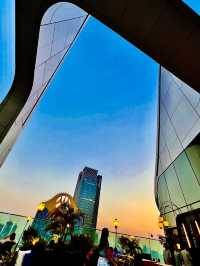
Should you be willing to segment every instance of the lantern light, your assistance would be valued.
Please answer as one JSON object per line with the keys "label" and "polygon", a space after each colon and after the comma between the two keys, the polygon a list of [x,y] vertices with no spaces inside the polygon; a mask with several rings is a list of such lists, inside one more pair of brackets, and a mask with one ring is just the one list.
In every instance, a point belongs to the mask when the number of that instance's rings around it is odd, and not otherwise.
{"label": "lantern light", "polygon": [[169,227],[169,222],[166,220],[163,221],[163,226],[165,227]]}
{"label": "lantern light", "polygon": [[31,216],[27,216],[26,220],[27,218],[27,222],[29,222],[33,219],[32,218]]}
{"label": "lantern light", "polygon": [[43,202],[39,204],[37,210],[39,211],[43,211],[45,208],[45,203]]}
{"label": "lantern light", "polygon": [[114,219],[113,224],[116,229],[119,225],[119,223],[118,219]]}

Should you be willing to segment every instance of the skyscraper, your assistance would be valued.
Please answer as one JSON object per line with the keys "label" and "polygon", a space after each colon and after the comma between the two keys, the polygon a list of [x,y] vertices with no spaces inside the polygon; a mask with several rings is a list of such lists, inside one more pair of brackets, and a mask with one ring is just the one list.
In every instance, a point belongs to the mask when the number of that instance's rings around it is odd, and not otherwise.
{"label": "skyscraper", "polygon": [[95,228],[97,223],[98,210],[101,186],[102,176],[98,175],[98,170],[93,169],[88,167],[85,167],[79,174],[74,194],[74,199],[76,200],[77,204],[80,209],[84,214],[84,226],[87,227]]}

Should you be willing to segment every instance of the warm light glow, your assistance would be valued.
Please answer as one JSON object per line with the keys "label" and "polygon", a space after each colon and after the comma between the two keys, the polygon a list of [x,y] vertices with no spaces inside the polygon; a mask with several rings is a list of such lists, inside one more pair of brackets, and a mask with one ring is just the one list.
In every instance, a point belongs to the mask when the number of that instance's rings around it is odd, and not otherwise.
{"label": "warm light glow", "polygon": [[32,241],[33,246],[34,245],[39,241],[39,237],[36,237],[38,238],[34,238]]}
{"label": "warm light glow", "polygon": [[[133,181],[138,179],[131,178],[126,180],[123,185],[123,190],[127,191],[125,196],[122,192],[122,184],[120,180],[114,184],[116,195],[120,195],[120,204],[113,204],[113,193],[110,193],[110,188],[114,185],[110,180],[101,192],[101,203],[99,207],[98,223],[97,227],[100,229],[107,227],[111,231],[115,231],[113,221],[116,217],[119,221],[119,226],[118,228],[119,232],[132,235],[146,235],[147,231],[155,235],[160,234],[162,230],[158,228],[158,221],[159,213],[154,202],[150,188],[151,182],[153,190],[153,183],[152,176],[148,172],[149,179],[149,183],[142,184],[134,193],[134,200],[132,200],[133,194],[132,188],[137,185]],[[26,216],[31,215],[33,218],[39,204],[45,198],[51,198],[52,194],[46,196],[39,194],[42,192],[38,189],[33,192],[32,190],[24,190],[25,196],[21,196],[24,194],[17,194],[18,190],[11,193],[7,190],[1,192],[0,199],[9,197],[10,201],[5,201],[2,205],[5,211],[14,209],[16,213]],[[138,177],[141,180],[148,177],[142,176]],[[52,192],[55,188],[49,183]],[[73,184],[70,188],[72,192],[74,189]],[[141,190],[145,192],[141,194]],[[47,208],[46,203],[44,208]],[[15,186],[18,186],[17,182]],[[152,219],[147,219],[148,217]]]}
{"label": "warm light glow", "polygon": [[30,216],[27,217],[27,222],[31,221],[32,219],[32,217]]}
{"label": "warm light glow", "polygon": [[169,227],[169,222],[165,220],[163,222],[164,227]]}
{"label": "warm light glow", "polygon": [[45,203],[43,202],[39,204],[37,210],[39,211],[43,211],[45,208]]}
{"label": "warm light glow", "polygon": [[[128,183],[126,186],[127,191],[126,192],[126,197],[122,196],[120,199],[123,203],[123,208],[117,204],[113,204],[113,197],[110,193],[106,194],[107,193],[103,194],[102,201],[102,205],[100,205],[98,223],[97,227],[100,228],[108,227],[112,231],[114,227],[113,222],[114,219],[110,219],[111,214],[113,213],[113,217],[118,217],[119,223],[119,232],[134,235],[143,235],[147,232],[151,232],[155,235],[160,234],[160,230],[158,226],[158,219],[159,213],[155,206],[151,204],[152,198],[148,195],[148,191],[145,192],[145,194],[138,193],[138,195],[135,201],[131,200],[132,195],[132,191],[129,192],[128,188],[132,186],[132,183]],[[121,182],[117,189],[116,193],[120,195]],[[147,217],[152,217],[149,219],[147,223]],[[103,208],[104,204],[107,208]]]}
{"label": "warm light glow", "polygon": [[184,224],[182,224],[183,228],[186,238],[189,248],[191,248],[191,246],[188,236],[186,229]]}
{"label": "warm light glow", "polygon": [[70,228],[70,224],[67,224],[67,228]]}
{"label": "warm light glow", "polygon": [[197,228],[199,234],[200,236],[200,229],[197,221],[195,219],[195,224]]}
{"label": "warm light glow", "polygon": [[169,227],[169,222],[166,220],[161,216],[159,216],[158,219],[158,225],[160,229],[163,229],[165,227]]}
{"label": "warm light glow", "polygon": [[59,236],[57,234],[53,234],[52,239],[54,242],[54,243],[58,243]]}
{"label": "warm light glow", "polygon": [[119,223],[118,219],[114,219],[113,224],[116,229],[119,225]]}
{"label": "warm light glow", "polygon": [[180,244],[178,242],[176,245],[178,250],[182,249],[181,248]]}

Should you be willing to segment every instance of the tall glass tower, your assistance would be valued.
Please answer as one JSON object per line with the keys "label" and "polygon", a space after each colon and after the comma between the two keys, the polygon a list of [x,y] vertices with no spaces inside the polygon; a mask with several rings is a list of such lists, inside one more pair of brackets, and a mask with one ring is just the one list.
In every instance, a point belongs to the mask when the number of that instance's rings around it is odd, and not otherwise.
{"label": "tall glass tower", "polygon": [[80,209],[84,214],[84,225],[85,227],[96,228],[98,212],[100,194],[101,186],[102,176],[98,175],[98,170],[93,169],[88,167],[85,167],[79,174],[74,194],[74,200],[75,198],[77,204]]}

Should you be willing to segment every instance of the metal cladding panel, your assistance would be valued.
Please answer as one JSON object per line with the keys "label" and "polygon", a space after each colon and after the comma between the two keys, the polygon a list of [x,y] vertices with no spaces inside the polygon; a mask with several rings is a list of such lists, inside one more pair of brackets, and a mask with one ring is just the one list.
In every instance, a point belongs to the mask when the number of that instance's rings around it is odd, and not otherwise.
{"label": "metal cladding panel", "polygon": [[24,107],[18,116],[15,122],[9,131],[3,142],[0,144],[0,166],[3,163],[7,155],[11,149],[17,137],[21,131],[38,102],[44,91],[47,87],[53,76],[57,71],[63,59],[71,47],[84,24],[88,16],[88,14],[75,5],[68,3],[57,3],[47,10],[41,22],[37,53],[34,76],[34,81],[30,95]]}
{"label": "metal cladding panel", "polygon": [[195,91],[190,87],[183,82],[168,71],[164,68],[162,66],[160,70],[159,99],[159,114],[158,139],[157,172],[157,176],[160,176],[191,142],[197,135],[200,131],[200,94]]}

